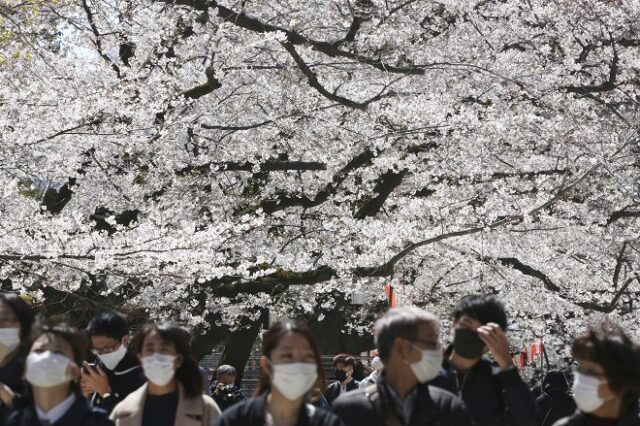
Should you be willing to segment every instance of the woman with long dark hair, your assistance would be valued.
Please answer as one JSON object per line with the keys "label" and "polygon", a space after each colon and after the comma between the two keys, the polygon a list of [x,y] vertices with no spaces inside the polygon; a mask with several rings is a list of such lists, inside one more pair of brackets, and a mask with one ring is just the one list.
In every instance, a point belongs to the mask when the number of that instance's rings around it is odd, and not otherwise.
{"label": "woman with long dark hair", "polygon": [[8,418],[6,426],[32,426],[41,425],[64,426],[112,426],[104,410],[93,408],[82,395],[79,388],[80,369],[88,350],[88,339],[83,332],[63,324],[38,327],[32,337],[32,343],[25,363],[24,378],[28,384],[24,396],[15,399],[15,409]]}
{"label": "woman with long dark hair", "polygon": [[148,382],[132,393],[116,406],[110,416],[117,426],[175,426],[192,425],[211,426],[221,411],[210,397],[202,393],[203,388],[202,377],[190,346],[191,335],[187,330],[171,324],[156,325],[152,324],[144,327],[136,338],[134,349],[141,361]]}
{"label": "woman with long dark hair", "polygon": [[610,322],[606,322],[591,328],[585,333],[576,338],[572,347],[572,353],[578,364],[574,375],[573,394],[579,411],[570,417],[558,421],[555,426],[640,426],[640,414],[638,403],[640,396],[640,345],[630,339],[620,327]]}
{"label": "woman with long dark hair", "polygon": [[34,314],[29,304],[15,293],[2,293],[0,297],[0,424],[4,424],[6,417],[13,406],[13,398],[24,393],[24,383],[22,379],[22,374],[28,350],[28,340],[34,320]]}
{"label": "woman with long dark hair", "polygon": [[331,412],[319,409],[307,402],[307,395],[316,388],[324,387],[324,377],[319,350],[308,328],[300,322],[284,321],[274,325],[263,335],[262,356],[260,360],[261,374],[255,397],[244,401],[230,408],[219,418],[217,426],[342,426],[341,420]]}

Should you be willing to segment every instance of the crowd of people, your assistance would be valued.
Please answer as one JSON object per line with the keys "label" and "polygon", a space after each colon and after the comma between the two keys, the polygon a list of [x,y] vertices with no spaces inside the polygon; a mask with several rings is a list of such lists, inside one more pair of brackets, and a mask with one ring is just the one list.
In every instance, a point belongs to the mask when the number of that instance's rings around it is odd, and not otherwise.
{"label": "crowd of people", "polygon": [[274,325],[262,336],[261,373],[255,396],[247,398],[241,390],[236,369],[229,365],[219,365],[211,382],[199,366],[190,347],[192,336],[188,330],[170,323],[145,325],[132,339],[126,317],[117,312],[101,312],[82,330],[62,324],[37,323],[31,306],[16,294],[0,293],[0,425],[15,426],[263,426],[451,425],[456,426],[640,426],[640,345],[609,320],[592,326],[575,338],[571,350],[576,364],[571,385],[563,371],[550,371],[544,379],[541,392],[537,399],[512,363],[507,336],[507,316],[503,305],[494,297],[479,295],[464,298],[452,312],[452,345],[442,348],[440,321],[433,314],[413,306],[391,309],[374,324],[378,357],[373,360],[366,374],[357,370],[363,366],[348,354],[334,356],[335,380],[326,387],[320,351],[310,330],[301,322],[285,320]]}

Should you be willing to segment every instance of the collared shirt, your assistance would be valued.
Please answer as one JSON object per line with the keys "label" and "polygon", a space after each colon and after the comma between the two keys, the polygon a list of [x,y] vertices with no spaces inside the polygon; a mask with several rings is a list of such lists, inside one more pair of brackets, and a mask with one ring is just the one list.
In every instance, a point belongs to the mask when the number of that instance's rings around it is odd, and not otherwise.
{"label": "collared shirt", "polygon": [[41,410],[36,406],[36,410],[40,421],[53,425],[54,424],[63,417],[76,401],[76,395],[72,392],[68,397],[56,406],[46,413]]}
{"label": "collared shirt", "polygon": [[405,425],[409,425],[411,417],[415,408],[416,401],[418,392],[417,386],[410,392],[405,396],[404,400],[400,399],[400,398],[393,389],[392,387],[385,383],[385,385],[388,390],[395,408],[396,412],[402,416]]}

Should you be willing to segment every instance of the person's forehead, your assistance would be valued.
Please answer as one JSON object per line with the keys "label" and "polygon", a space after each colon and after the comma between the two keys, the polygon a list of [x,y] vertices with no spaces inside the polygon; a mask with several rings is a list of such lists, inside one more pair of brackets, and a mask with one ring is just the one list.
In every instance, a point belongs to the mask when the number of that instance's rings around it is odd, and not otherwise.
{"label": "person's forehead", "polygon": [[594,372],[601,374],[604,374],[604,369],[601,365],[594,361],[583,359],[577,359],[578,365],[583,369],[587,369]]}
{"label": "person's forehead", "polygon": [[120,342],[116,339],[111,337],[106,336],[102,336],[96,335],[98,336],[91,336],[91,343],[94,348],[102,348],[111,346]]}
{"label": "person's forehead", "polygon": [[33,347],[43,348],[42,347],[56,348],[63,349],[67,351],[71,351],[72,349],[70,344],[65,339],[58,335],[53,333],[43,333],[33,342]]}
{"label": "person's forehead", "polygon": [[144,339],[144,345],[154,344],[169,345],[173,346],[173,342],[163,339],[161,335],[156,331],[158,330],[154,330],[149,333],[149,335],[148,333]]}
{"label": "person's forehead", "polygon": [[425,322],[420,324],[418,328],[418,338],[427,340],[434,339],[438,339],[438,331],[436,325],[428,322]]}
{"label": "person's forehead", "polygon": [[462,314],[458,319],[453,321],[454,326],[463,324],[471,327],[476,328],[482,325],[482,323],[477,319],[468,314]]}
{"label": "person's forehead", "polygon": [[298,333],[288,333],[281,337],[276,348],[282,350],[286,349],[307,350],[311,350],[311,346],[306,338]]}

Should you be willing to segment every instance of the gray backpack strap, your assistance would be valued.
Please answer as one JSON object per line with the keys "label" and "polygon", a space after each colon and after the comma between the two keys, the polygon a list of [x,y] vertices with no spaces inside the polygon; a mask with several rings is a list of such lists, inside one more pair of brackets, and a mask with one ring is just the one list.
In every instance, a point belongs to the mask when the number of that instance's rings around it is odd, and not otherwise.
{"label": "gray backpack strap", "polygon": [[384,424],[387,426],[403,426],[403,423],[387,405],[384,400],[380,397],[380,393],[377,384],[373,384],[365,388],[365,394],[373,406],[375,410],[384,420]]}

